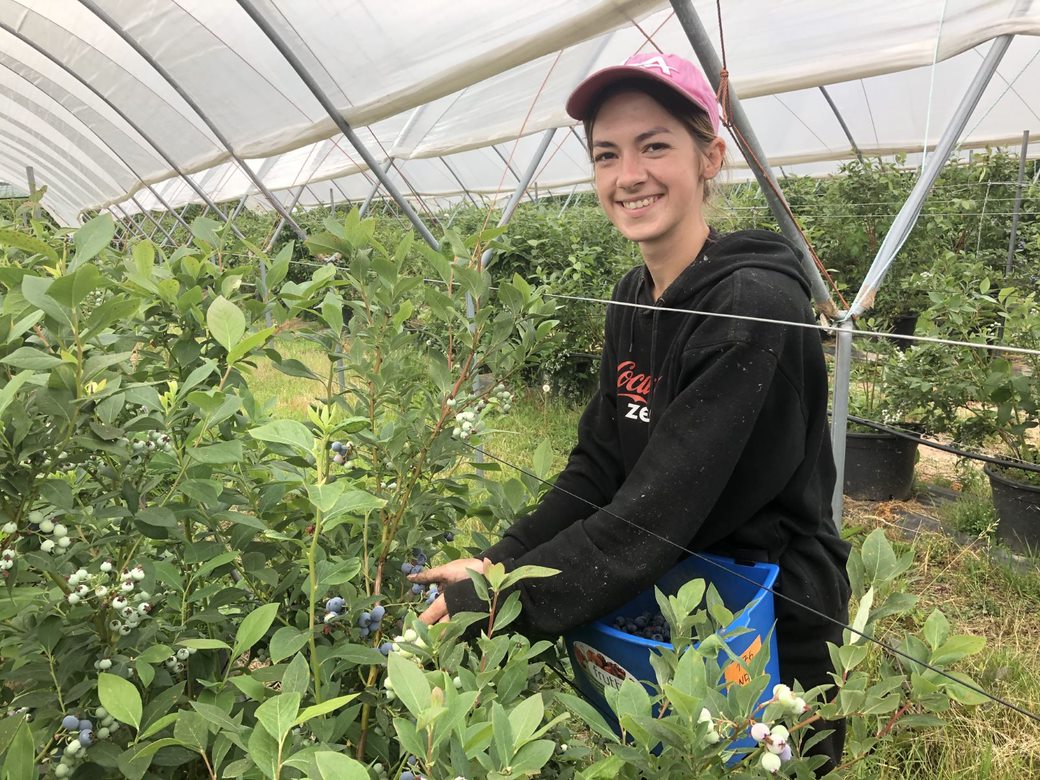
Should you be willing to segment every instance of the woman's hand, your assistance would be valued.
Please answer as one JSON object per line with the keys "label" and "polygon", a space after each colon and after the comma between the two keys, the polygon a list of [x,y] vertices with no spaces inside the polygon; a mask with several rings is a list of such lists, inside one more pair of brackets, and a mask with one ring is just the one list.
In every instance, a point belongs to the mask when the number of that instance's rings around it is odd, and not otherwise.
{"label": "woman's hand", "polygon": [[[446,585],[465,580],[468,576],[467,571],[473,570],[483,574],[492,562],[486,558],[482,560],[473,558],[455,560],[406,577],[410,582],[424,585],[436,583],[441,592]],[[420,619],[428,625],[440,622],[445,622],[450,618],[444,596],[439,594],[432,604],[420,615]]]}

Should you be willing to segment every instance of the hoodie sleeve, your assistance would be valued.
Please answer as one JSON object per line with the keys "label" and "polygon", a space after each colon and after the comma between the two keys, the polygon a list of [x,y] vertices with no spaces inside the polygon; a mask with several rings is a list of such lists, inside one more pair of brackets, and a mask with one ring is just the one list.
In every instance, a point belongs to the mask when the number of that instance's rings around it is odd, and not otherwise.
{"label": "hoodie sleeve", "polygon": [[[522,610],[515,630],[534,636],[554,636],[589,621],[622,604],[651,585],[679,559],[682,547],[690,546],[728,482],[761,418],[768,419],[770,441],[761,479],[783,485],[801,459],[798,450],[804,440],[805,426],[800,395],[777,369],[787,327],[708,317],[685,346],[680,363],[680,390],[655,425],[649,441],[631,473],[604,508],[560,529],[556,535],[508,563],[507,567],[537,565],[561,570],[555,577],[520,582]],[[754,312],[759,316],[788,320],[803,320],[803,311],[792,311],[766,289],[742,301],[739,281],[733,278],[709,294],[711,310],[737,313]],[[486,610],[468,581],[449,586],[445,592],[449,612]],[[733,527],[711,530],[710,535],[726,535]]]}
{"label": "hoodie sleeve", "polygon": [[584,411],[579,421],[577,443],[570,455],[566,467],[534,512],[515,521],[496,544],[486,550],[482,555],[493,561],[506,563],[528,553],[548,541],[569,525],[588,516],[611,500],[624,478],[624,466],[621,458],[616,417],[616,388],[613,380],[616,361],[612,328],[615,318],[608,308],[603,352],[601,359],[599,389]]}

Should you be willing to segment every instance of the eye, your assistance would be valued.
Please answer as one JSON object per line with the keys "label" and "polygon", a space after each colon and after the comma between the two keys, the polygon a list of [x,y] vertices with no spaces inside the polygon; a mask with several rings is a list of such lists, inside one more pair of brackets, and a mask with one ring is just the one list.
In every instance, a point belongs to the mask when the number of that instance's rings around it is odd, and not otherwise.
{"label": "eye", "polygon": [[597,154],[593,157],[593,162],[598,163],[606,161],[615,157],[615,153],[608,151],[604,151]]}
{"label": "eye", "polygon": [[644,147],[644,151],[647,152],[653,153],[667,150],[669,148],[668,144],[661,142],[653,142],[648,144]]}

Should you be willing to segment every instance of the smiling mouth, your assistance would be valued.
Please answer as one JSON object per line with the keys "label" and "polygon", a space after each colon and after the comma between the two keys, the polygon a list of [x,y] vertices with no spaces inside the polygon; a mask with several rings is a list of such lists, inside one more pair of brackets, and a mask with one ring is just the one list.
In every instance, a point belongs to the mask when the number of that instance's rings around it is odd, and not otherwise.
{"label": "smiling mouth", "polygon": [[638,200],[624,201],[620,201],[620,205],[626,210],[634,210],[647,207],[660,199],[660,195],[654,195]]}

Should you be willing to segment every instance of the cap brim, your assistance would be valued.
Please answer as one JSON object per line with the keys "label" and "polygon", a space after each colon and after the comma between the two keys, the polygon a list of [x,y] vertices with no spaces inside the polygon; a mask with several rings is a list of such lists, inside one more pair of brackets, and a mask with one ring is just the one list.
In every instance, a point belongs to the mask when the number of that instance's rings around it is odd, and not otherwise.
{"label": "cap brim", "polygon": [[636,79],[656,81],[667,86],[688,100],[691,100],[686,93],[676,87],[672,81],[643,67],[624,65],[605,67],[588,77],[578,85],[567,100],[565,108],[569,116],[579,121],[585,121],[596,98],[608,85],[623,79]]}

